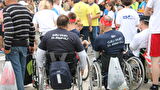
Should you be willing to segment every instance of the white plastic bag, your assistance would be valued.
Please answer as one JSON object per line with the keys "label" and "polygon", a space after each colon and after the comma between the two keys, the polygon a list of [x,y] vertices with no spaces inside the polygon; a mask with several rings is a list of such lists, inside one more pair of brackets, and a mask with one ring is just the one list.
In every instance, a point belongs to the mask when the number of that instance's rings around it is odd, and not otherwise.
{"label": "white plastic bag", "polygon": [[17,90],[17,87],[15,75],[12,65],[10,61],[6,61],[4,65],[3,71],[1,76],[0,85],[0,90]]}
{"label": "white plastic bag", "polygon": [[120,65],[119,61],[117,57],[115,58],[111,57],[109,66],[108,79],[108,89],[116,89],[122,85],[125,81],[125,78]]}

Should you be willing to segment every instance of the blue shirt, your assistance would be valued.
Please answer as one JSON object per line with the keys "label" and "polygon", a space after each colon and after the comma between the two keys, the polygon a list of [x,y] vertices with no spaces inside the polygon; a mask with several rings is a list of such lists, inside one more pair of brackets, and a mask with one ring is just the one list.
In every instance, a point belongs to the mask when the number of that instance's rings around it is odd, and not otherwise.
{"label": "blue shirt", "polygon": [[95,41],[95,49],[94,47],[95,51],[102,51],[107,54],[117,54],[121,53],[124,49],[124,45],[125,41],[123,34],[120,32],[115,30],[111,30],[111,31],[106,32],[103,34],[98,36]]}
{"label": "blue shirt", "polygon": [[70,31],[74,33],[77,35],[78,35],[78,38],[80,36],[80,32],[76,29],[74,29]]}
{"label": "blue shirt", "polygon": [[83,45],[82,45],[80,40],[78,36],[75,34],[71,32],[64,29],[54,29],[56,30],[52,30],[46,33],[41,42],[39,45],[39,48],[46,51],[51,52],[51,51],[58,52],[80,52],[84,50]]}
{"label": "blue shirt", "polygon": [[104,11],[104,15],[108,15],[108,11],[109,12],[106,8]]}

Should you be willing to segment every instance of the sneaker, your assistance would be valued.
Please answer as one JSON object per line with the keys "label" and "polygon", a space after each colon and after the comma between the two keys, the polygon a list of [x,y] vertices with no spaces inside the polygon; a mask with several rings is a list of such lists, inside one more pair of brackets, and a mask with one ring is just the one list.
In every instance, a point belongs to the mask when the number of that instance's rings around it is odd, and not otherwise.
{"label": "sneaker", "polygon": [[152,85],[150,88],[150,90],[158,90],[158,85]]}

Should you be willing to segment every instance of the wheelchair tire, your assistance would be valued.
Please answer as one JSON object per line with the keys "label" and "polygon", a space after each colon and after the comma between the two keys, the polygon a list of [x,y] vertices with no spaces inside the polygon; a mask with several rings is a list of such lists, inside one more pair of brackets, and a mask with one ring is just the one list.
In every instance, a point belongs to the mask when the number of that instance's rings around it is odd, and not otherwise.
{"label": "wheelchair tire", "polygon": [[46,73],[45,68],[42,68],[42,72],[41,70],[42,73],[39,72],[39,89],[37,90],[46,90],[46,81],[47,83],[46,79],[47,81],[46,77]]}
{"label": "wheelchair tire", "polygon": [[140,88],[143,84],[145,75],[144,68],[144,67],[140,59],[136,57],[132,57],[130,58],[126,61],[130,64],[133,76],[132,85],[131,86],[133,87],[130,87],[134,90],[136,90]]}
{"label": "wheelchair tire", "polygon": [[37,89],[38,90],[39,90],[39,76],[36,63],[35,59],[33,59],[33,63],[32,61],[33,67],[32,80],[33,87]]}
{"label": "wheelchair tire", "polygon": [[122,63],[122,71],[124,74],[125,79],[127,83],[127,87],[128,85],[129,89],[132,82],[133,76],[132,72],[131,67],[128,62],[124,61]]}
{"label": "wheelchair tire", "polygon": [[83,84],[81,72],[81,69],[78,64],[77,68],[77,72],[78,80],[77,79],[78,90],[83,90],[82,85]]}
{"label": "wheelchair tire", "polygon": [[90,66],[89,61],[89,57],[87,57],[86,61],[87,59],[87,65],[85,70],[84,71],[84,75],[82,77],[83,82],[84,81],[88,79],[89,75]]}
{"label": "wheelchair tire", "polygon": [[[90,85],[89,89],[91,90],[98,90],[96,89],[100,90],[102,89],[102,79],[101,70],[99,65],[98,62],[94,61],[93,62],[93,63],[90,68],[90,76],[89,77]],[[95,86],[97,88],[95,89],[94,88]]]}

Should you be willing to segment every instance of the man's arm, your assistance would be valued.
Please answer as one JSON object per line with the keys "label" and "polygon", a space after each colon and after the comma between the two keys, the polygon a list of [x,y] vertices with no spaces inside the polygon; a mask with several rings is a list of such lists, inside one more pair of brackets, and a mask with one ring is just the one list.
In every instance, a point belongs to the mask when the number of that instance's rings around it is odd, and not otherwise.
{"label": "man's arm", "polygon": [[144,14],[144,15],[149,16],[151,16],[153,12],[154,3],[156,3],[154,1],[156,0],[149,0],[147,3],[146,8]]}
{"label": "man's arm", "polygon": [[99,18],[100,18],[100,13],[98,13],[94,16],[92,16],[92,20]]}
{"label": "man's arm", "polygon": [[29,35],[29,44],[30,48],[29,46],[30,52],[33,52],[34,51],[33,47],[34,49],[35,36],[35,30],[34,26],[32,22],[30,22],[30,26]]}
{"label": "man's arm", "polygon": [[43,64],[46,59],[46,51],[43,50],[39,48],[37,50],[36,57],[36,61],[39,68],[42,68],[43,66]]}
{"label": "man's arm", "polygon": [[87,55],[85,51],[85,50],[78,52],[78,55],[80,59],[80,66],[82,69],[83,70],[84,70],[87,64],[86,57],[87,59]]}
{"label": "man's arm", "polygon": [[140,44],[140,42],[139,44],[140,38],[137,38],[137,35],[135,35],[132,41],[131,41],[129,46],[132,51],[137,50]]}
{"label": "man's arm", "polygon": [[146,7],[144,14],[146,16],[151,16],[153,12],[153,9],[152,8]]}
{"label": "man's arm", "polygon": [[[10,50],[12,43],[14,33],[14,29],[12,19],[9,13],[5,11],[3,11],[4,23],[3,21],[4,27],[4,40],[5,46],[5,50]],[[9,52],[8,51],[8,53],[9,53]]]}

